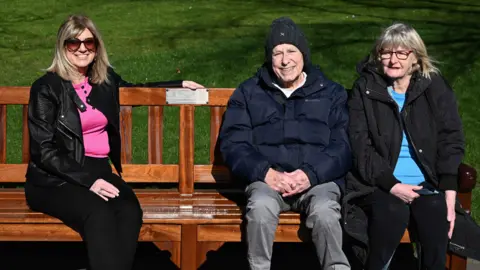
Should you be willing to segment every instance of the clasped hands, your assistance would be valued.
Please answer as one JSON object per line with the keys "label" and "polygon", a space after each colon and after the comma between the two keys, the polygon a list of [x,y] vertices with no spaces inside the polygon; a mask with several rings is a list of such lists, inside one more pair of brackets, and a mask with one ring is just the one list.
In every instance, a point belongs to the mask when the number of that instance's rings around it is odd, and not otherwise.
{"label": "clasped hands", "polygon": [[283,197],[286,197],[298,194],[308,189],[311,185],[307,175],[302,170],[298,169],[292,172],[280,172],[270,168],[267,173],[265,179],[265,183],[277,192],[281,193]]}

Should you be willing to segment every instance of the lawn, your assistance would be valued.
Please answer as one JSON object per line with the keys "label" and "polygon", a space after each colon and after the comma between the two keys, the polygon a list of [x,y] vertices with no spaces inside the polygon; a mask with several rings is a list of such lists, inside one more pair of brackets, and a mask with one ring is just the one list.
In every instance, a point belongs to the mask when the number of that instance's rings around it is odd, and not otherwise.
{"label": "lawn", "polygon": [[[316,1],[226,1],[222,0],[210,1],[191,0],[177,1],[107,1],[0,0],[0,86],[29,86],[50,65],[57,31],[60,24],[68,14],[81,13],[89,15],[96,23],[104,38],[111,62],[124,79],[134,82],[143,82],[184,78],[197,81],[209,87],[234,87],[252,75],[262,63],[264,56],[263,44],[268,26],[275,17],[289,15],[304,29],[310,44],[313,62],[319,65],[328,77],[349,88],[356,77],[355,66],[368,52],[381,29],[395,21],[403,21],[411,24],[417,29],[427,45],[430,54],[440,61],[439,65],[444,75],[456,91],[467,140],[465,162],[480,170],[480,119],[477,114],[480,100],[477,90],[480,83],[480,53],[478,49],[480,45],[480,5],[476,0],[384,1],[367,0],[337,1],[330,0]],[[14,163],[20,162],[21,124],[21,108],[14,106],[8,108],[8,161]],[[177,162],[178,118],[175,108],[168,108],[165,119],[165,163]],[[146,162],[146,109],[134,108],[134,161],[138,163]],[[196,163],[208,163],[208,111],[198,110],[196,128]],[[480,221],[480,188],[474,191],[473,214]]]}

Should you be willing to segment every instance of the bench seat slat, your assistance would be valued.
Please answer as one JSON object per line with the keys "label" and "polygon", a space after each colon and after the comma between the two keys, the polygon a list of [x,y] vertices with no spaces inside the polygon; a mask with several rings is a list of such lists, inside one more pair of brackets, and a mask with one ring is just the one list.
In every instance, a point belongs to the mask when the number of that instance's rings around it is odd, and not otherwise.
{"label": "bench seat slat", "polygon": [[[70,228],[62,224],[35,224],[34,231],[31,224],[19,223],[21,224],[0,224],[0,241],[24,241],[28,238],[28,241],[81,241],[80,235]],[[181,225],[176,225],[149,224],[142,226],[140,233],[139,240],[142,241],[154,242],[161,241],[180,241],[181,237]]]}

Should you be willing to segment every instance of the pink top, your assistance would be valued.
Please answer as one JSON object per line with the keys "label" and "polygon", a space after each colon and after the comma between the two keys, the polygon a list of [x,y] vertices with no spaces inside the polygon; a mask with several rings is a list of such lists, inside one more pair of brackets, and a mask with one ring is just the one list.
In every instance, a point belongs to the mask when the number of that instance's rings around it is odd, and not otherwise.
{"label": "pink top", "polygon": [[87,77],[83,83],[73,84],[74,89],[86,106],[86,111],[84,112],[79,111],[83,134],[83,138],[85,151],[85,156],[101,158],[108,157],[110,149],[108,139],[108,134],[105,128],[107,127],[108,121],[104,114],[90,105],[86,100],[92,89],[92,86],[88,83],[88,79]]}

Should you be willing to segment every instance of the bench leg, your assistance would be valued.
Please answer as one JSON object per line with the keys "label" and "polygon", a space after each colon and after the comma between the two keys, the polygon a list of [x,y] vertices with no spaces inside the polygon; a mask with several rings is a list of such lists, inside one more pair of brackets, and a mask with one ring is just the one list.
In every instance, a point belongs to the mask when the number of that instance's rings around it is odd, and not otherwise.
{"label": "bench leg", "polygon": [[180,262],[181,246],[180,242],[152,242],[161,250],[168,250],[171,254],[171,260],[179,269],[180,267]]}
{"label": "bench leg", "polygon": [[196,251],[197,243],[197,226],[194,224],[182,224],[181,241],[181,263],[180,270],[193,270],[197,269],[197,249]]}
{"label": "bench leg", "polygon": [[451,270],[466,270],[467,268],[467,258],[463,257],[450,253],[448,253],[447,258],[447,262],[446,269]]}
{"label": "bench leg", "polygon": [[220,242],[214,241],[216,242],[198,242],[197,245],[197,270],[207,259],[207,253],[210,251],[215,251],[219,249],[224,243],[225,242]]}

